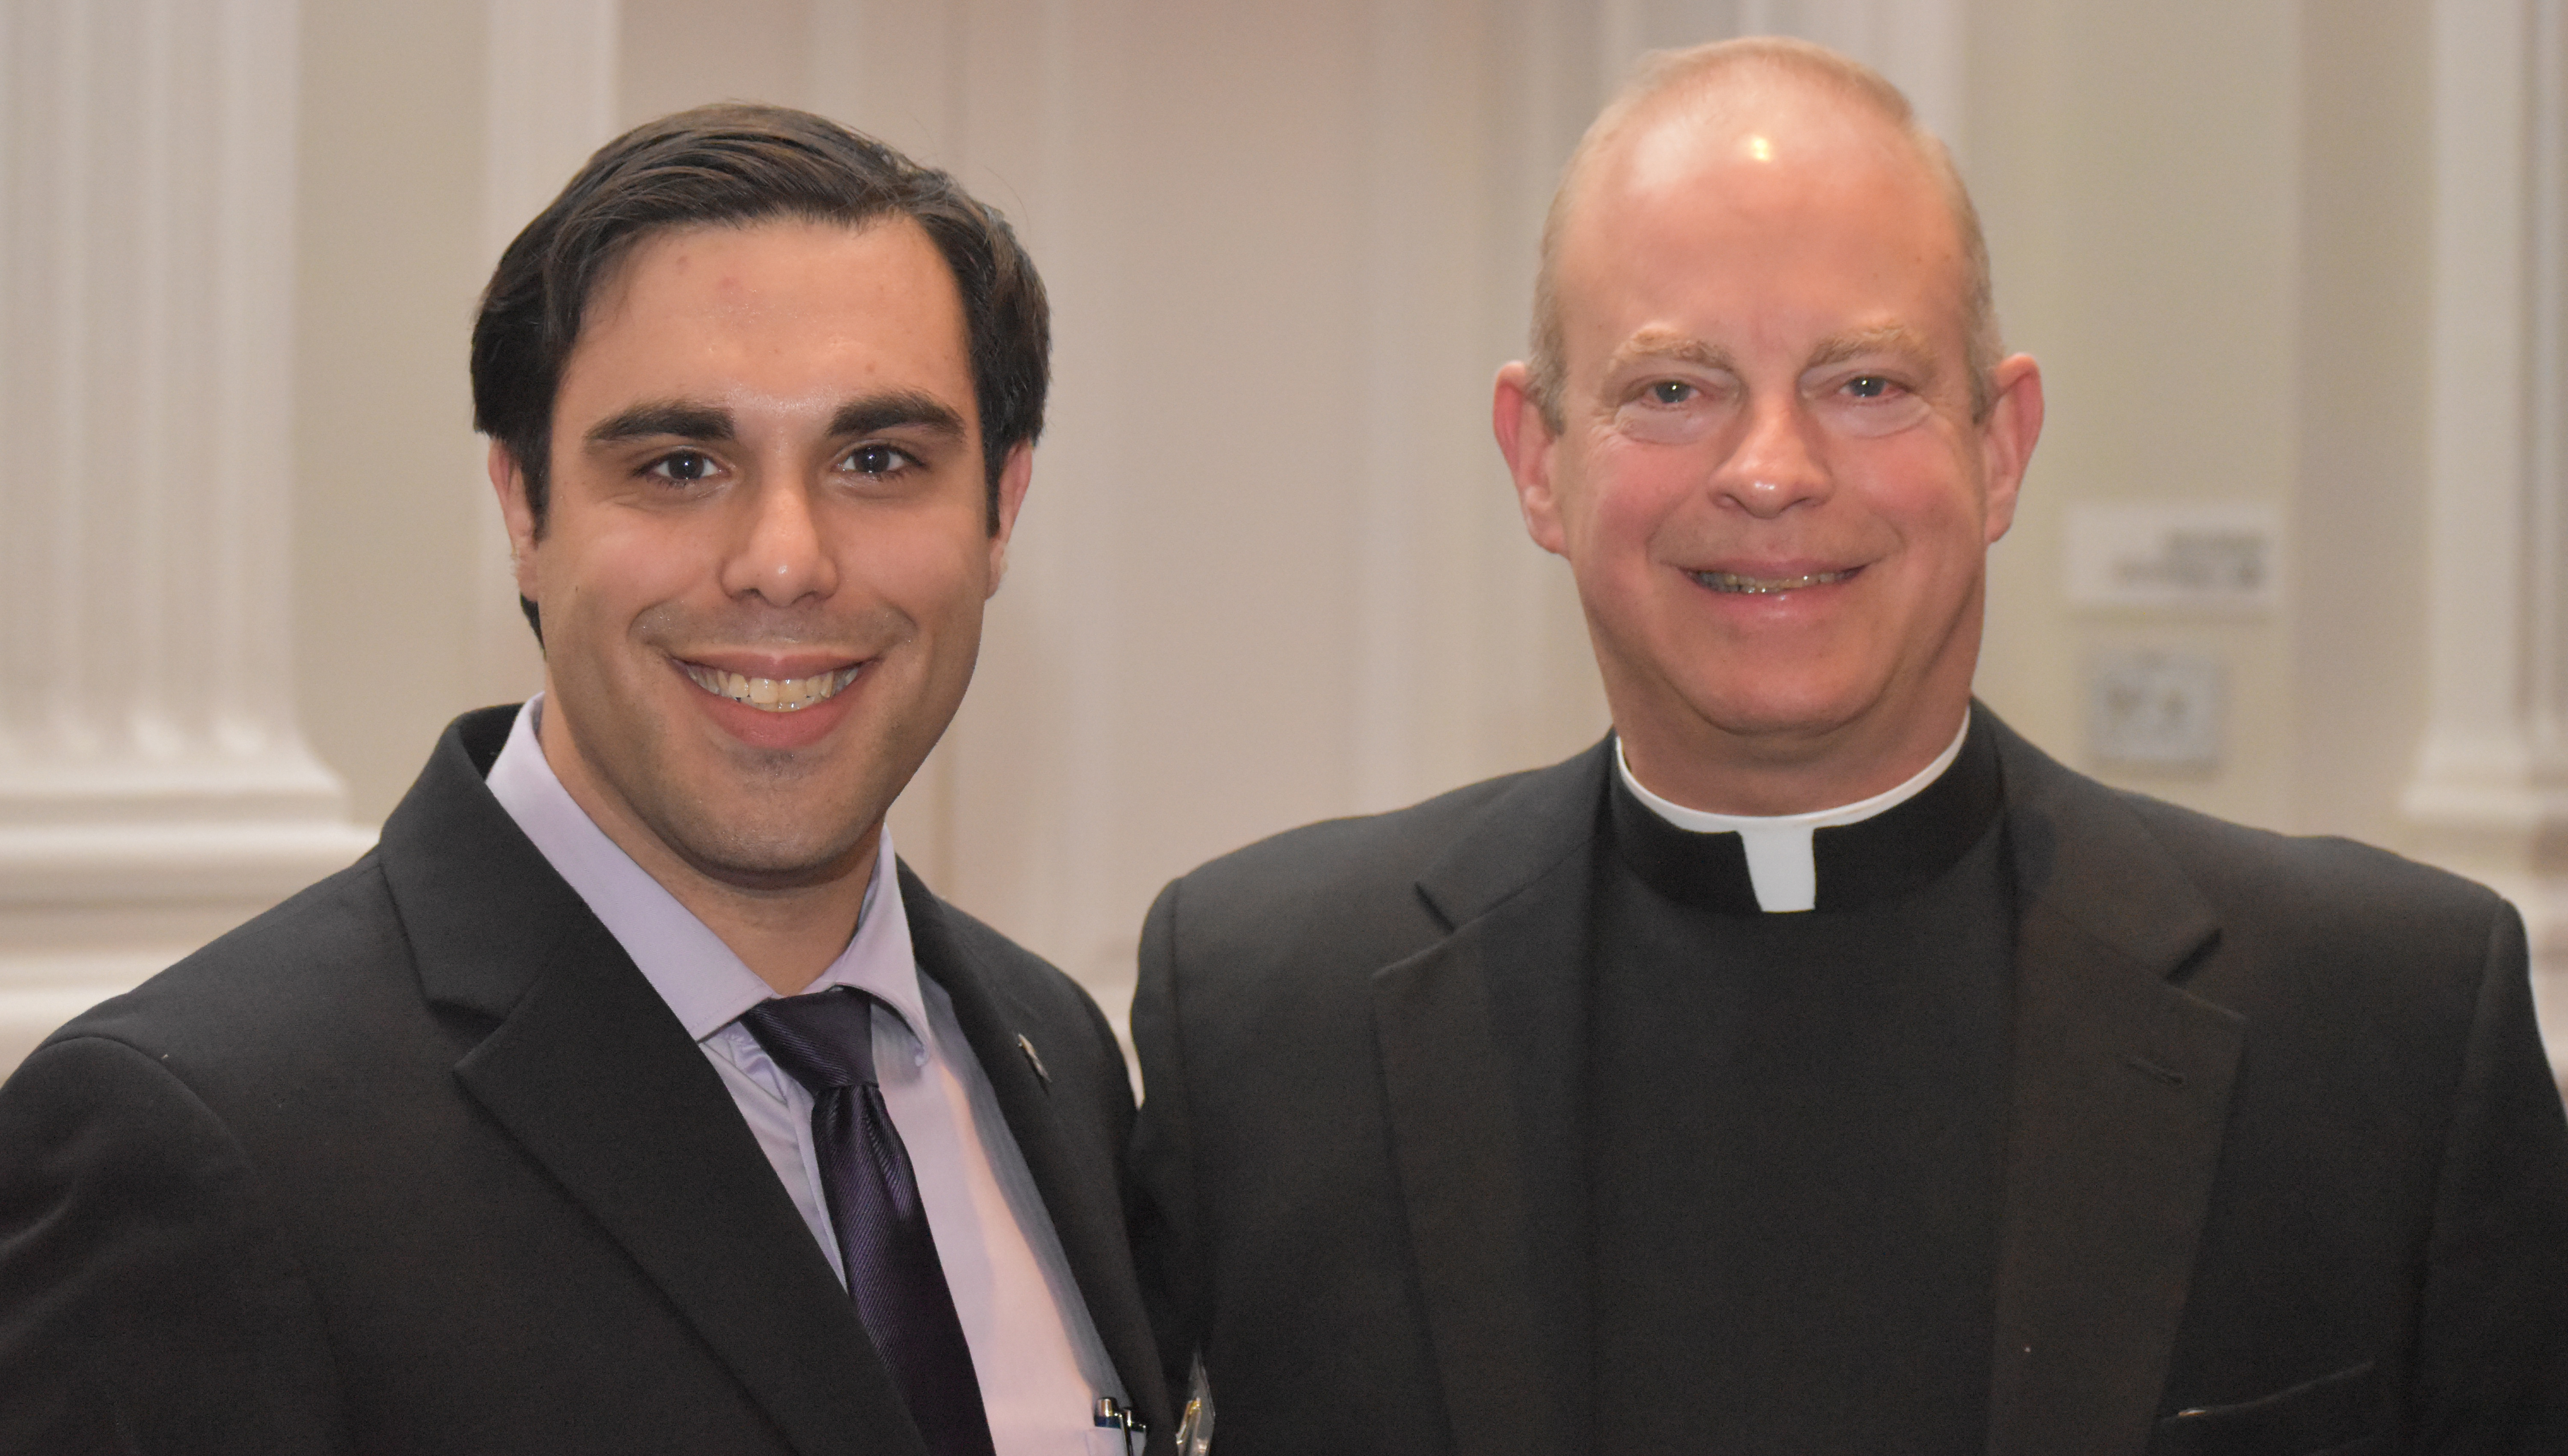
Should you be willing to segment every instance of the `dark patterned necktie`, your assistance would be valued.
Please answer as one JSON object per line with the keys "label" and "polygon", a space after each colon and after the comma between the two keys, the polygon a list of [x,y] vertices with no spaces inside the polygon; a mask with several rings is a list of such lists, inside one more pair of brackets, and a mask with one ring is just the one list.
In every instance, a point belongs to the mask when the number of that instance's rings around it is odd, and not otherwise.
{"label": "dark patterned necktie", "polygon": [[993,1443],[970,1352],[947,1286],[908,1157],[888,1114],[875,1077],[871,1037],[872,998],[849,987],[764,1002],[740,1018],[777,1065],[810,1092],[817,1162],[854,1310],[895,1380],[932,1456],[993,1456]]}

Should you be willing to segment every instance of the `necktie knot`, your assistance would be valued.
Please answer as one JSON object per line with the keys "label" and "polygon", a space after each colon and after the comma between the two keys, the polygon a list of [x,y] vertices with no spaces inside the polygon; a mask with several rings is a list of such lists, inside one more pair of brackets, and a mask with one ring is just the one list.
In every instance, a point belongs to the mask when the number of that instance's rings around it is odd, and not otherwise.
{"label": "necktie knot", "polygon": [[837,987],[822,992],[768,1000],[748,1010],[740,1019],[777,1066],[815,1096],[823,1090],[875,1085],[871,1025],[874,998],[853,988]]}

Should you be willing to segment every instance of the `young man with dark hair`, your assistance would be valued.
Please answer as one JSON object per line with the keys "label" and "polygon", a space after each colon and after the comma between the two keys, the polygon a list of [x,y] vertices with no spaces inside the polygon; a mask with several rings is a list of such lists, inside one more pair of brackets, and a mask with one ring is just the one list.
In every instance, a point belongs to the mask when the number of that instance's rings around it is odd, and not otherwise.
{"label": "young man with dark hair", "polygon": [[1124,1069],[1104,1018],[1068,978],[934,897],[894,859],[882,818],[960,704],[1030,470],[1048,374],[1043,288],[1005,223],[940,173],[817,117],[724,105],[653,122],[604,147],[502,256],[473,339],[474,394],[529,616],[546,648],[543,695],[458,720],[367,858],[57,1032],[0,1091],[0,1449],[57,1452],[802,1452],[1082,1456],[1167,1446],[1172,1432],[1126,1249],[1115,1159],[1132,1115]]}

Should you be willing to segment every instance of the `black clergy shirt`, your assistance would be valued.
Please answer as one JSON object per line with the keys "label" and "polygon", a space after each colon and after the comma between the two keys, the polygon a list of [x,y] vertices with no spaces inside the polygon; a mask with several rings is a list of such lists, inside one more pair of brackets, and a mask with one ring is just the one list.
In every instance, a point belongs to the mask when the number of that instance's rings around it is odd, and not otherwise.
{"label": "black clergy shirt", "polygon": [[1959,1456],[1984,1447],[2003,1161],[2014,925],[1993,735],[1975,725],[1951,768],[1915,796],[1864,822],[1815,832],[1816,909],[1801,913],[1761,913],[1737,834],[1694,834],[1662,820],[1613,777],[1607,814],[1613,851],[1598,862],[1587,1099],[1592,1406],[1599,1452]]}

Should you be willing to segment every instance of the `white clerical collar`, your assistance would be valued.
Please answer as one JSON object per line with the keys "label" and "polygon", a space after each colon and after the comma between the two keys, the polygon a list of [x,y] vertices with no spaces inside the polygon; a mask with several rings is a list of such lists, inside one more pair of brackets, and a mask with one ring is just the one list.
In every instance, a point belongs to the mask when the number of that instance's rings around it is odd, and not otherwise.
{"label": "white clerical collar", "polygon": [[1811,911],[1816,904],[1816,870],[1812,846],[1814,830],[1862,822],[1909,800],[1937,780],[1957,760],[1971,727],[1967,709],[1960,728],[1943,752],[1916,774],[1888,790],[1840,807],[1773,816],[1729,815],[1693,809],[1673,802],[1651,791],[1634,776],[1618,734],[1615,757],[1620,779],[1635,798],[1663,820],[1690,833],[1739,833],[1760,908],[1767,912]]}

